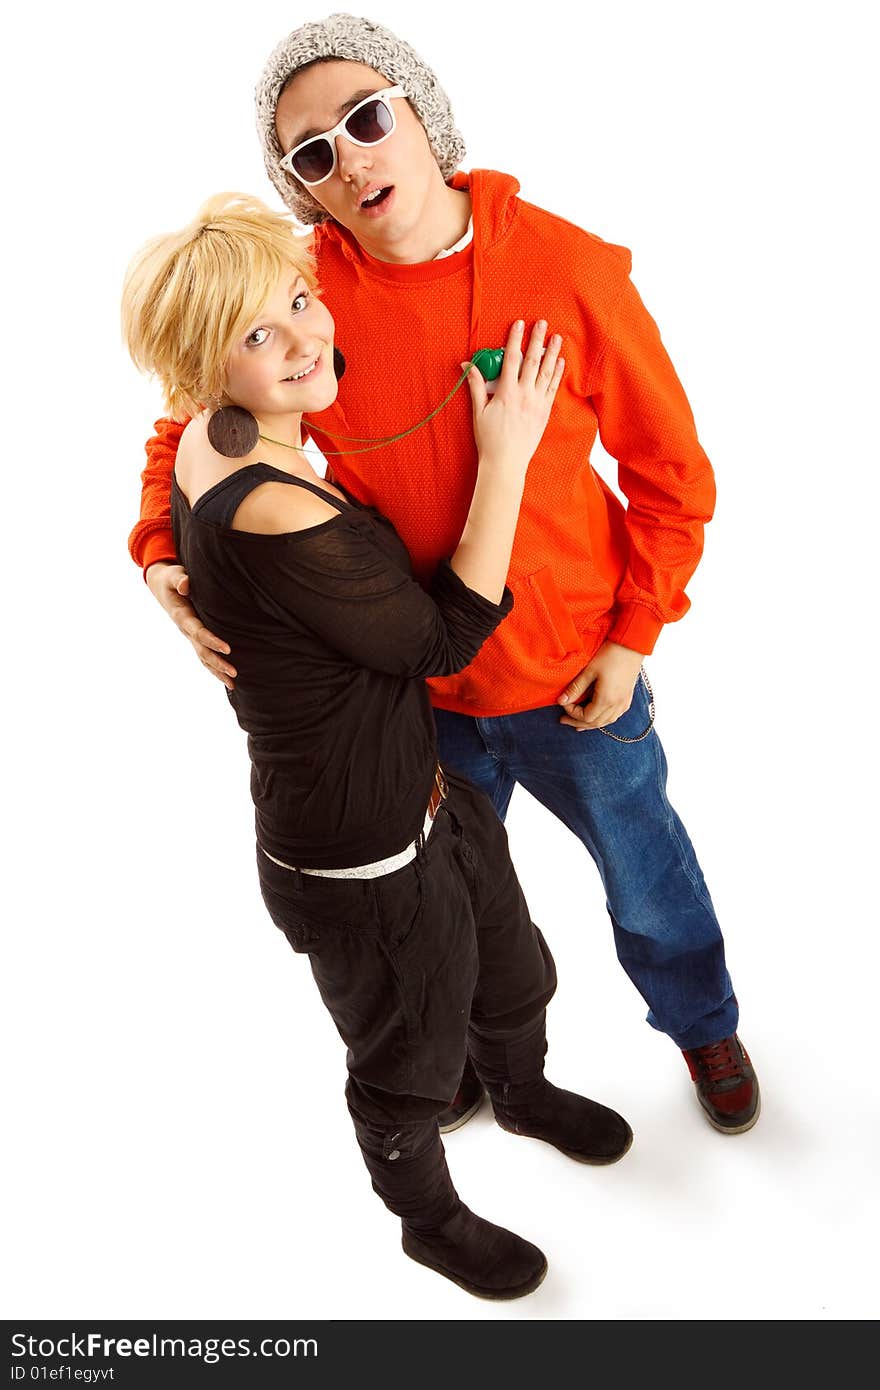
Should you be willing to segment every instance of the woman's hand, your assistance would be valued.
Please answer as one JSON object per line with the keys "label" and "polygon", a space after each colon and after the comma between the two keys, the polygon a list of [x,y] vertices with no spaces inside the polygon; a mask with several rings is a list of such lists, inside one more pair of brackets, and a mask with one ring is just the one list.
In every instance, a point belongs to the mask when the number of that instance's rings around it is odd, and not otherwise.
{"label": "woman's hand", "polygon": [[520,484],[544,432],[564,369],[564,360],[559,355],[563,339],[554,333],[545,349],[546,321],[538,321],[532,330],[525,355],[522,350],[524,323],[518,319],[509,332],[497,388],[490,398],[485,381],[477,368],[473,367],[468,376],[473,412],[473,423],[480,467],[499,468]]}
{"label": "woman's hand", "polygon": [[146,583],[153,594],[181,631],[189,639],[201,663],[230,690],[234,689],[235,668],[221,658],[231,650],[228,644],[207,629],[198,617],[189,598],[189,578],[182,566],[160,561],[151,565],[146,572]]}

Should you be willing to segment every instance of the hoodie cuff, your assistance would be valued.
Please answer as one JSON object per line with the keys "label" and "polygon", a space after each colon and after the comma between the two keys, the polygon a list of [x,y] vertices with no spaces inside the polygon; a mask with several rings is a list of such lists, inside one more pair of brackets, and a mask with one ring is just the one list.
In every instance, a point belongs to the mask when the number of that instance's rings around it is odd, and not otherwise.
{"label": "hoodie cuff", "polygon": [[179,562],[175,549],[171,529],[157,531],[148,536],[143,545],[141,556],[141,564],[145,580],[147,570],[153,563],[162,562],[175,564]]}
{"label": "hoodie cuff", "polygon": [[651,655],[664,624],[662,620],[657,618],[650,610],[638,603],[624,603],[615,612],[613,624],[605,639],[629,648],[644,655]]}

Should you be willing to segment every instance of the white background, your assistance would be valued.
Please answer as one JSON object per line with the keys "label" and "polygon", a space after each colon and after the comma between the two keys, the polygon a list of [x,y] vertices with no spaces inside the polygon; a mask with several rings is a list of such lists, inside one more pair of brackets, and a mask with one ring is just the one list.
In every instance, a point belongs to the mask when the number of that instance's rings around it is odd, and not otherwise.
{"label": "white background", "polygon": [[251,88],[274,42],[321,6],[153,1],[150,6],[18,6],[8,24],[3,92],[4,168],[4,732],[7,1138],[4,1148],[9,1317],[579,1319],[840,1319],[872,1317],[878,1134],[876,997],[877,741],[880,701],[875,662],[877,316],[870,4],[561,2],[551,6],[374,0],[367,12],[405,34],[441,75],[468,143],[468,164],[516,172],[527,198],[634,250],[634,277],[682,377],[719,480],[719,503],[685,621],[665,632],[650,663],[672,794],[696,845],[726,934],[745,1038],[761,1074],[765,1113],[751,1134],[722,1138],[702,1121],[681,1056],[643,1022],[644,1006],[616,964],[598,876],[579,843],[519,790],[508,817],[513,851],[533,912],[555,951],[561,982],[549,1019],[552,1078],[613,1104],[630,1118],[637,1139],[625,1162],[606,1170],[575,1165],[545,1145],[503,1134],[484,1114],[447,1142],[454,1177],[467,1203],[543,1246],[551,1272],[536,1295],[511,1305],[479,1302],[401,1255],[398,1224],[371,1193],[343,1106],[344,1052],[307,971],[266,917],[255,882],[245,744],[224,697],[151,598],[125,549],[138,510],[142,443],[161,410],[157,388],[137,377],[120,347],[117,314],[123,268],[145,237],[184,223],[204,196],[229,187],[271,196],[252,127]]}

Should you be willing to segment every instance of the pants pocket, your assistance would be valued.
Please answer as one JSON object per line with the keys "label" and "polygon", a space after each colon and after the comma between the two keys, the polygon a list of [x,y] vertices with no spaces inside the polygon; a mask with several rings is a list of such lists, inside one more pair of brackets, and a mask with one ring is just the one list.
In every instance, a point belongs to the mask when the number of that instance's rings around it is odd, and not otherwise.
{"label": "pants pocket", "polygon": [[274,924],[283,932],[292,948],[299,953],[319,953],[326,941],[341,931],[374,932],[375,919],[369,894],[362,880],[338,880],[298,874],[274,863],[258,849],[258,874],[263,901]]}
{"label": "pants pocket", "polygon": [[626,744],[641,742],[649,736],[653,729],[655,711],[653,692],[645,670],[641,668],[634,689],[630,708],[613,723],[593,731]]}

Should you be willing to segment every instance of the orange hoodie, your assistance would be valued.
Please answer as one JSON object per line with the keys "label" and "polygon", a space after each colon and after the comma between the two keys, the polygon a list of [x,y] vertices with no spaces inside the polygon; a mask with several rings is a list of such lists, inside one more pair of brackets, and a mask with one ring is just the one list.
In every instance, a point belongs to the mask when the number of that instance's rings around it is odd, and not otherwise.
{"label": "orange hoodie", "polygon": [[[398,433],[428,415],[450,390],[464,361],[481,348],[502,346],[513,319],[545,319],[562,337],[566,371],[544,436],[528,472],[509,576],[515,607],[464,672],[429,682],[435,705],[483,717],[550,705],[606,639],[649,654],[664,623],[679,619],[690,605],[683,589],[701,557],[704,523],[713,515],[713,471],[698,441],[689,405],[652,319],[629,279],[631,254],[519,199],[515,179],[489,170],[455,175],[454,186],[471,188],[475,239],[465,250],[435,261],[407,266],[378,262],[344,228],[329,220],[316,231],[318,274],[347,366],[335,405],[313,419],[329,433],[314,434],[320,448],[345,450],[333,432],[374,438]],[[332,474],[349,490],[390,517],[412,555],[415,573],[424,580],[456,547],[468,510],[477,468],[468,392],[464,386],[434,420],[411,437],[379,450],[331,457]],[[147,448],[141,520],[131,534],[130,553],[143,566],[174,557],[169,518],[170,474],[182,426],[161,420]],[[629,501],[626,510],[588,462],[597,431],[606,450],[618,460],[620,487]]]}

